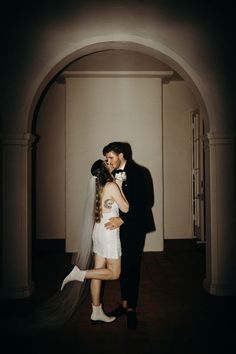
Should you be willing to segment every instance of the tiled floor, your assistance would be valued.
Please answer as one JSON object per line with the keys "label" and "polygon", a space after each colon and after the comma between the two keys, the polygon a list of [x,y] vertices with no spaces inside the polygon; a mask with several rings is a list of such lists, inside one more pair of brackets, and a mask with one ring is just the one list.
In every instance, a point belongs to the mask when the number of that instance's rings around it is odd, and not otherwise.
{"label": "tiled floor", "polygon": [[[17,318],[20,318],[46,299],[58,289],[64,276],[70,267],[70,255],[61,253],[38,253],[35,257],[34,268],[35,292],[31,299],[9,301],[1,300],[1,318],[3,341],[7,346],[6,354],[15,352],[40,354],[49,353],[74,353],[93,354],[119,353],[126,354],[130,353],[141,354],[228,354],[233,353],[229,346],[234,346],[236,336],[235,313],[235,298],[230,298],[210,296],[204,291],[202,284],[205,274],[205,262],[204,247],[193,242],[179,241],[165,243],[165,252],[145,252],[143,256],[139,305],[138,309],[139,325],[136,331],[126,329],[126,317],[121,317],[111,324],[91,325],[89,320],[91,308],[89,296],[68,323],[59,329],[40,333],[28,333],[20,334],[15,331],[14,324]],[[111,310],[119,299],[119,281],[106,282],[104,297],[104,307],[107,311]]]}

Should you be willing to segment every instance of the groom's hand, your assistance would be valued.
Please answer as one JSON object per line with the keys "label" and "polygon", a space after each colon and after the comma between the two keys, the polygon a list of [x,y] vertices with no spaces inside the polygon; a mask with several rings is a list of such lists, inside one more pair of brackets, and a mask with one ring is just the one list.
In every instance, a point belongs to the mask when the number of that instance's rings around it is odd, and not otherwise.
{"label": "groom's hand", "polygon": [[120,227],[124,222],[120,217],[113,217],[111,218],[110,218],[108,222],[105,225],[106,229],[112,230]]}

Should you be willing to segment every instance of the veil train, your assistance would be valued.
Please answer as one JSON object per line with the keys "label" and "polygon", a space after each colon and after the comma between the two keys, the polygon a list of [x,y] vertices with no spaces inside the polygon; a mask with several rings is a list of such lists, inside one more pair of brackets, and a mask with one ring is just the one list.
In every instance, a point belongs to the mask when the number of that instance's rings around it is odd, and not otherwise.
{"label": "veil train", "polygon": [[[68,321],[87,296],[89,289],[87,282],[82,282],[75,281],[67,284],[63,290],[63,291],[58,290],[57,292],[44,303],[34,310],[33,314],[30,317],[30,322],[27,318],[28,325],[32,328],[43,328],[56,327],[61,325]],[[96,177],[92,176],[89,181],[87,188],[87,193],[82,216],[82,221],[78,237],[78,251],[72,255],[71,263],[78,266],[81,269],[87,269],[91,268],[93,260],[92,253],[92,234],[94,223],[94,208],[96,188]]]}

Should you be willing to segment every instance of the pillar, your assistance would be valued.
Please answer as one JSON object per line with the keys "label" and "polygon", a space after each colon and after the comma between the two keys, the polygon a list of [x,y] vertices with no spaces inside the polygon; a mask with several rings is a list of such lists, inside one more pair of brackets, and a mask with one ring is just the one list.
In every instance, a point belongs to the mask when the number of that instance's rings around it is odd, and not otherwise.
{"label": "pillar", "polygon": [[206,175],[206,277],[204,281],[204,287],[210,294],[224,296],[236,295],[236,201],[236,164],[235,141],[235,134],[217,133],[208,133],[205,146],[206,158],[206,166],[209,166]]}
{"label": "pillar", "polygon": [[1,136],[1,172],[2,177],[1,204],[2,213],[1,228],[1,263],[0,298],[22,298],[30,296],[33,290],[33,284],[31,278],[31,153],[34,137],[30,134],[7,135]]}

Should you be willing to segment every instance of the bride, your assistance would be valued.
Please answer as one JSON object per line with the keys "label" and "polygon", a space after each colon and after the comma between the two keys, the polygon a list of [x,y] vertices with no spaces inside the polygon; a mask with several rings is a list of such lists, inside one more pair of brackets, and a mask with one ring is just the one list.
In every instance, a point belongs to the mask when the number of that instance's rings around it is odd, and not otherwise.
{"label": "bride", "polygon": [[92,235],[94,259],[94,269],[81,269],[76,265],[62,282],[61,291],[69,283],[73,281],[83,282],[87,279],[91,279],[90,290],[91,294],[92,306],[91,323],[98,323],[99,321],[108,322],[114,321],[117,317],[107,317],[103,311],[100,297],[101,291],[101,284],[103,280],[114,280],[119,278],[121,266],[120,260],[121,252],[121,248],[118,227],[112,230],[106,229],[105,225],[111,217],[119,216],[119,210],[127,214],[129,208],[129,204],[122,191],[122,180],[120,179],[115,181],[106,163],[102,160],[98,160],[92,165],[91,172],[94,178],[95,184],[94,222]]}
{"label": "bride", "polygon": [[[73,254],[72,261],[73,269],[64,279],[61,286],[61,290],[59,290],[43,304],[35,310],[30,318],[26,318],[26,326],[32,329],[38,329],[49,328],[60,326],[69,320],[79,306],[87,296],[89,288],[87,280],[91,280],[90,285],[90,291],[92,303],[92,307],[91,322],[94,324],[100,321],[105,322],[113,322],[117,317],[108,317],[103,311],[101,301],[101,285],[103,280],[113,280],[118,278],[120,273],[121,263],[120,259],[121,251],[119,232],[119,227],[112,230],[105,229],[106,222],[112,217],[119,216],[119,209],[123,212],[127,213],[129,209],[129,204],[124,195],[122,189],[122,179],[114,179],[108,166],[103,160],[99,159],[92,164],[91,171],[92,176],[89,181],[83,213],[82,222],[79,232],[77,253]],[[92,264],[95,264],[92,270]]]}

